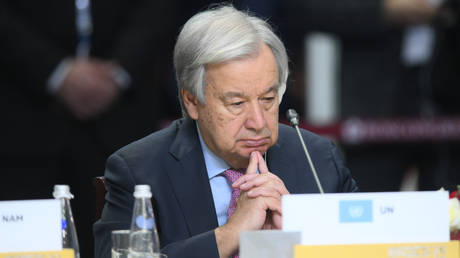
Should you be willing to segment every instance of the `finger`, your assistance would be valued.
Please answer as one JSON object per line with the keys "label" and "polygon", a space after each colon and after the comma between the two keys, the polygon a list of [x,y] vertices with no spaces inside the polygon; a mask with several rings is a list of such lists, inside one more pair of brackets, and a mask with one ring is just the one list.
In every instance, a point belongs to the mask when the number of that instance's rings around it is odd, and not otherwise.
{"label": "finger", "polygon": [[268,209],[279,214],[282,214],[281,199],[270,197],[262,197],[260,198],[265,198],[265,204],[266,204]]}
{"label": "finger", "polygon": [[[266,185],[254,186],[247,186],[249,187],[243,186],[245,187],[240,186],[240,190],[242,191],[246,191],[251,192],[255,189],[259,188],[263,188],[270,189],[276,192],[279,196],[289,194],[289,193],[286,188],[280,185],[270,184],[264,184]],[[254,196],[249,196],[252,197],[256,197]]]}
{"label": "finger", "polygon": [[282,214],[278,212],[274,211],[272,211],[271,215],[272,229],[282,229]]}
{"label": "finger", "polygon": [[258,176],[258,174],[251,174],[247,175],[248,174],[241,176],[239,179],[232,184],[232,187],[236,188],[240,186],[242,184],[247,183],[245,182],[249,181]]}
{"label": "finger", "polygon": [[254,197],[258,197],[258,190],[255,189],[268,189],[263,191],[271,191],[277,194],[275,195],[278,197],[279,197],[286,194],[290,194],[283,190],[285,189],[277,185],[272,185],[266,184],[268,185],[263,185],[251,188],[246,190],[241,190],[241,187],[240,188],[241,191],[247,191],[248,193],[252,193],[248,196],[254,198]]}
{"label": "finger", "polygon": [[281,194],[277,190],[273,188],[261,187],[256,187],[258,188],[251,189],[247,194],[248,197],[252,198],[256,198],[261,196],[266,197],[270,197],[279,199],[281,198]]}
{"label": "finger", "polygon": [[289,194],[281,179],[279,179],[276,175],[269,173],[267,174],[261,174],[256,177],[249,179],[244,182],[241,182],[239,185],[240,190],[245,191],[251,190],[252,188],[262,186],[275,188],[280,194]]}
{"label": "finger", "polygon": [[257,174],[258,160],[258,155],[257,157],[258,151],[257,153],[256,151],[251,153],[249,163],[245,174],[247,175],[250,174]]}
{"label": "finger", "polygon": [[269,230],[274,229],[272,225],[271,219],[266,219],[266,220],[262,228],[262,230]]}
{"label": "finger", "polygon": [[265,161],[263,158],[263,157],[258,151],[258,166],[259,172],[263,174],[264,173],[269,173],[269,171]]}
{"label": "finger", "polygon": [[243,190],[241,191],[246,191],[248,192],[248,196],[252,198],[260,196],[259,195],[259,191],[265,192],[269,191],[274,193],[273,194],[269,194],[273,197],[281,197],[282,195],[289,194],[288,192],[283,189],[285,188],[279,185],[268,184],[264,184],[264,185],[253,187],[247,190]]}
{"label": "finger", "polygon": [[260,186],[264,184],[268,184],[270,183],[270,179],[268,176],[262,175],[255,175],[251,177],[253,178],[244,178],[246,179],[244,182],[242,181],[239,187],[240,187],[240,190],[246,191],[254,187]]}

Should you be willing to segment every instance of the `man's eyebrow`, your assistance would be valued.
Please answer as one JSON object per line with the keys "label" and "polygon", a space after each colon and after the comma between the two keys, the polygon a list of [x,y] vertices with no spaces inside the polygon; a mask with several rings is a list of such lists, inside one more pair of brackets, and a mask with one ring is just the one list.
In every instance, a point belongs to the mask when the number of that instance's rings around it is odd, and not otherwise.
{"label": "man's eyebrow", "polygon": [[223,98],[241,97],[244,97],[245,96],[244,93],[238,92],[227,92],[223,94],[222,97]]}
{"label": "man's eyebrow", "polygon": [[[240,92],[236,92],[231,91],[229,92],[223,93],[221,97],[222,99],[236,97],[245,97],[246,95],[244,93]],[[261,94],[262,95],[264,95],[273,91],[277,91],[279,87],[276,83],[275,85],[274,85],[270,87]]]}
{"label": "man's eyebrow", "polygon": [[279,86],[280,85],[276,84],[270,87],[264,92],[261,94],[264,95],[273,91],[276,92],[278,90]]}

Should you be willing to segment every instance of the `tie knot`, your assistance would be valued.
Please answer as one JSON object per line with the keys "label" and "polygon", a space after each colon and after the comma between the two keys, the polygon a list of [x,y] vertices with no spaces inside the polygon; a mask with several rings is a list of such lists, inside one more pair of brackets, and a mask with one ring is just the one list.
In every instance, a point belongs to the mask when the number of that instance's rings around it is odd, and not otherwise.
{"label": "tie knot", "polygon": [[237,179],[243,175],[243,174],[240,170],[228,169],[222,173],[226,178],[230,185],[234,183]]}

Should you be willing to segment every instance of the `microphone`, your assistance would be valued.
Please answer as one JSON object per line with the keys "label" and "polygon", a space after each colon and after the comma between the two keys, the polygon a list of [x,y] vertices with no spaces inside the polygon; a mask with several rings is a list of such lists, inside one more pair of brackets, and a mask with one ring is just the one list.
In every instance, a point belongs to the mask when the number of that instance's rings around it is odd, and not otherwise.
{"label": "microphone", "polygon": [[292,125],[296,130],[306,156],[313,175],[320,193],[324,195],[324,192],[322,186],[320,182],[315,168],[311,159],[307,148],[302,137],[298,126],[299,122],[298,116],[297,112],[293,109],[289,109],[288,111],[287,109],[286,115]]}

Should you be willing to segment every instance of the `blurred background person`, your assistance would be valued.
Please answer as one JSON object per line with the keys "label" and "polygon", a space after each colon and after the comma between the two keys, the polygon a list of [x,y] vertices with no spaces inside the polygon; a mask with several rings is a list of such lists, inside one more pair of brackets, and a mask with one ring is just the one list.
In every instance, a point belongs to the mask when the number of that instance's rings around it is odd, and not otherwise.
{"label": "blurred background person", "polygon": [[157,129],[162,119],[179,114],[179,108],[169,102],[165,89],[173,82],[171,54],[180,19],[175,1],[124,0],[102,1],[46,1],[1,0],[0,5],[0,32],[3,36],[0,45],[1,54],[0,61],[0,110],[2,119],[0,161],[2,180],[0,187],[0,200],[52,198],[53,185],[60,183],[69,184],[75,197],[72,203],[80,244],[81,257],[93,257],[92,225],[95,214],[94,192],[92,184],[92,178],[103,174],[106,157],[117,149]]}
{"label": "blurred background person", "polygon": [[[460,96],[460,0],[452,0],[446,2],[443,9],[443,22],[436,25],[436,41],[434,47],[433,58],[431,62],[431,74],[429,82],[431,86],[434,104],[436,108],[436,114],[456,117],[460,116],[460,106],[459,102]],[[445,171],[445,175],[447,179],[446,187],[451,190],[455,189],[456,185],[460,184],[460,144],[457,142],[448,142],[441,145],[441,166]]]}
{"label": "blurred background person", "polygon": [[[401,0],[343,0],[339,1],[311,0],[286,0],[286,19],[290,26],[300,34],[318,31],[331,33],[339,38],[341,52],[340,57],[339,98],[339,116],[342,120],[354,117],[379,119],[392,118],[428,118],[448,114],[458,114],[458,105],[454,100],[452,92],[458,93],[458,40],[457,1]],[[447,143],[421,142],[402,142],[400,143],[371,143],[356,145],[343,145],[347,163],[354,177],[360,186],[360,191],[396,191],[400,189],[404,174],[411,168],[416,168],[419,174],[418,188],[422,190],[435,190],[442,186],[451,189],[458,181],[459,167],[456,163],[452,145]],[[446,65],[445,58],[451,60],[452,65]],[[450,35],[441,39],[440,35]],[[450,83],[441,83],[447,79]]]}

